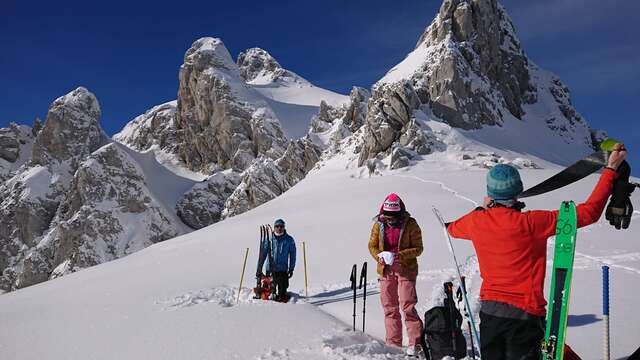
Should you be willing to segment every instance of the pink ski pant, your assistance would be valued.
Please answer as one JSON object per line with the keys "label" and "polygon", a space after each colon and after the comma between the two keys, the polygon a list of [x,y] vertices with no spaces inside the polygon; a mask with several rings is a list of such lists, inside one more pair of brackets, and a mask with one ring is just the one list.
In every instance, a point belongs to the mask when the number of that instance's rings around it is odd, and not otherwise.
{"label": "pink ski pant", "polygon": [[420,338],[422,331],[422,322],[415,308],[417,303],[416,282],[400,275],[400,263],[395,263],[391,266],[385,266],[384,274],[379,280],[381,295],[381,301],[385,317],[386,341],[387,345],[398,346],[402,346],[402,321],[400,311],[401,308],[405,318],[408,337],[408,346],[420,344]]}

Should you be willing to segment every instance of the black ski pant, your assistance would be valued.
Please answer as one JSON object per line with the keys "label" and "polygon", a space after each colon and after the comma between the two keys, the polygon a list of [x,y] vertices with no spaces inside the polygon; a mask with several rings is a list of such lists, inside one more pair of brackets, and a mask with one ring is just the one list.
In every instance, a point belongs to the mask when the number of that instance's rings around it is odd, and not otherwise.
{"label": "black ski pant", "polygon": [[539,360],[541,355],[541,342],[544,337],[544,321],[543,317],[533,317],[526,320],[498,317],[487,314],[481,311],[480,314],[480,336],[482,357],[491,360]]}
{"label": "black ski pant", "polygon": [[273,272],[273,280],[276,286],[276,293],[277,295],[276,300],[281,301],[287,301],[287,291],[289,284],[289,278],[287,272]]}

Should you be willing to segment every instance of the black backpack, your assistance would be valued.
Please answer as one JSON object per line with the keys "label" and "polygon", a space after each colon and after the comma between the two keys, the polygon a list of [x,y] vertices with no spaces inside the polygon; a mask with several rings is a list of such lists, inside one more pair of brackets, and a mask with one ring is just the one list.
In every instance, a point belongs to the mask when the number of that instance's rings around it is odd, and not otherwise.
{"label": "black backpack", "polygon": [[[452,300],[444,299],[444,306],[436,306],[426,312],[424,317],[423,346],[426,346],[430,353],[430,358],[434,360],[439,360],[446,356],[451,356],[457,359],[461,359],[467,356],[467,348],[465,339],[461,329],[462,320],[462,316],[459,311],[455,306]],[[451,323],[453,317],[454,324]]]}

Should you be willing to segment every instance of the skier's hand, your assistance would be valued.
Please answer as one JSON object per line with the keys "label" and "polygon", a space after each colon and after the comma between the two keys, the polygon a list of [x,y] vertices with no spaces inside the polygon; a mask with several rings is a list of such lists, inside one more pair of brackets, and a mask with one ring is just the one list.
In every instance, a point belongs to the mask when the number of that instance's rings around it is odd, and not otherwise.
{"label": "skier's hand", "polygon": [[618,176],[613,185],[613,189],[611,198],[606,210],[605,216],[609,223],[617,229],[628,229],[633,213],[633,207],[629,197],[635,188],[634,184],[629,183],[631,169],[629,165],[626,161],[622,161],[617,170]]}
{"label": "skier's hand", "polygon": [[607,166],[608,167],[616,171],[625,159],[627,154],[627,151],[623,143],[619,143],[614,146],[612,151],[609,156]]}
{"label": "skier's hand", "polygon": [[259,272],[256,272],[256,279],[260,280],[264,275],[261,271],[257,271]]}
{"label": "skier's hand", "polygon": [[291,278],[293,275],[293,270],[289,270],[288,273],[288,278]]}
{"label": "skier's hand", "polygon": [[386,264],[383,258],[382,257],[378,257],[378,263],[384,266],[385,264],[386,266]]}

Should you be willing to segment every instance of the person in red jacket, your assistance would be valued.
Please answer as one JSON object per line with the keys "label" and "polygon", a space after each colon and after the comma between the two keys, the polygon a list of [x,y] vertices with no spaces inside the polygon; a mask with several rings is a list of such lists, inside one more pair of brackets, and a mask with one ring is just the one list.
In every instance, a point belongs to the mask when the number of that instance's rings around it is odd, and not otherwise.
{"label": "person in red jacket", "polygon": [[[513,359],[524,360],[540,358],[540,347],[544,334],[544,321],[546,302],[543,294],[546,265],[547,239],[555,234],[558,211],[521,211],[524,205],[517,200],[517,195],[522,192],[523,188],[517,168],[501,164],[493,168],[487,175],[487,195],[483,206],[447,225],[450,235],[456,238],[471,240],[476,251],[481,275],[483,280],[480,292],[481,307],[480,314],[480,331],[482,357],[492,360]],[[616,170],[627,155],[622,144],[618,144],[610,155],[608,163],[592,193],[585,202],[577,206],[578,227],[583,227],[596,222],[601,216],[617,175]]]}

